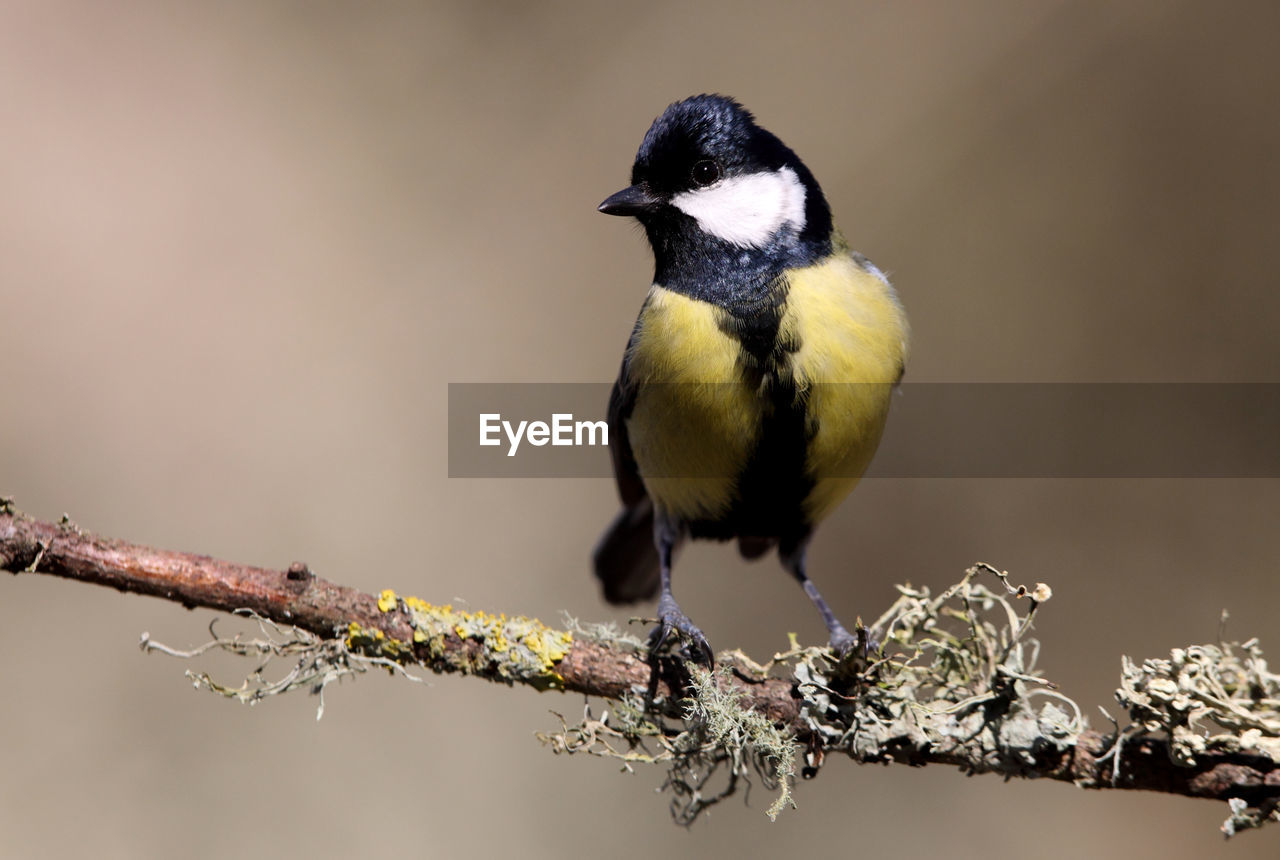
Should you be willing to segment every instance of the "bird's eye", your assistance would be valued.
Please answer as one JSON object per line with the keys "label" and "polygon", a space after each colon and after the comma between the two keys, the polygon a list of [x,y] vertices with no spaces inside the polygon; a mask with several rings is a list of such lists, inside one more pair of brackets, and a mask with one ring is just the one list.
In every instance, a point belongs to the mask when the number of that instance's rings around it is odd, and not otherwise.
{"label": "bird's eye", "polygon": [[694,183],[699,186],[704,187],[711,185],[720,178],[721,172],[719,165],[713,160],[706,159],[698,161],[694,164],[691,170],[691,177]]}

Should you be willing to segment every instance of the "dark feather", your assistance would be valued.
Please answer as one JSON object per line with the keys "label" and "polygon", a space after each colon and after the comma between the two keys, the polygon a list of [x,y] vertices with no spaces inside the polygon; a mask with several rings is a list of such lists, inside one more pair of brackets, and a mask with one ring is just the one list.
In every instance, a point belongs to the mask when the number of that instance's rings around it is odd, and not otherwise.
{"label": "dark feather", "polygon": [[739,536],[738,541],[738,547],[740,554],[744,559],[753,560],[760,558],[775,546],[776,539],[770,538]]}
{"label": "dark feather", "polygon": [[629,603],[651,599],[658,594],[660,582],[660,564],[653,537],[654,523],[652,503],[646,495],[639,503],[623,508],[602,535],[593,552],[593,564],[596,577],[600,580],[606,600],[612,604]]}
{"label": "dark feather", "polygon": [[613,471],[623,508],[602,535],[593,552],[593,565],[596,576],[601,582],[606,600],[612,603],[629,603],[652,598],[658,594],[660,563],[653,539],[654,516],[652,503],[647,494],[629,443],[625,421],[634,406],[635,392],[629,380],[626,358],[611,393],[607,415]]}

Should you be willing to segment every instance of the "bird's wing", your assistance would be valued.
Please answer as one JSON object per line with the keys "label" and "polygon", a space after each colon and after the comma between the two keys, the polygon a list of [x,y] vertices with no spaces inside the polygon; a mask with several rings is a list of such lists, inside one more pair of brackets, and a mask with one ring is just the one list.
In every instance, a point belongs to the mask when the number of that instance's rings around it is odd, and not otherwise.
{"label": "bird's wing", "polygon": [[[635,402],[635,389],[628,374],[628,361],[625,356],[618,378],[612,389],[607,410],[611,456],[615,480],[623,504],[628,507],[636,505],[646,497],[646,491],[638,471],[638,467],[630,445],[625,421],[630,415]],[[629,343],[627,355],[631,354]]]}
{"label": "bird's wing", "polygon": [[653,507],[642,480],[630,444],[625,422],[635,403],[635,388],[629,375],[628,360],[631,351],[629,342],[618,377],[610,396],[607,418],[613,471],[623,508],[602,535],[593,553],[593,564],[596,576],[601,581],[606,599],[612,603],[628,603],[651,598],[657,594],[659,586],[659,560],[653,541]]}

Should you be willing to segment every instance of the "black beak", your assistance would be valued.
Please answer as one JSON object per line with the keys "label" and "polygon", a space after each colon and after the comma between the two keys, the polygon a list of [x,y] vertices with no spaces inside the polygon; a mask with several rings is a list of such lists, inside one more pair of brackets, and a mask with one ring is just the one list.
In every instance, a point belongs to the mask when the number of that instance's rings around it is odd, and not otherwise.
{"label": "black beak", "polygon": [[651,211],[657,207],[661,201],[653,196],[645,184],[641,183],[624,189],[610,196],[598,206],[598,211],[605,214],[623,216],[632,216]]}

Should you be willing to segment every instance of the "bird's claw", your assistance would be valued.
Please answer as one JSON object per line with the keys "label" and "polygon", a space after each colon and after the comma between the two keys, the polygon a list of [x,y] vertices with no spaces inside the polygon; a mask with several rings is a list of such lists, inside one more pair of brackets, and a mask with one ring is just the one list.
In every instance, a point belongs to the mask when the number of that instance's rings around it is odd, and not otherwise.
{"label": "bird's claw", "polygon": [[686,642],[691,657],[695,662],[714,668],[714,656],[706,637],[673,602],[660,601],[658,608],[658,624],[650,633],[648,642],[650,654],[654,655],[665,645],[674,630]]}
{"label": "bird's claw", "polygon": [[869,630],[860,626],[856,634],[851,633],[842,626],[838,626],[831,631],[829,646],[838,659],[842,661],[854,656],[868,659],[872,653],[879,650],[880,644],[877,637]]}

